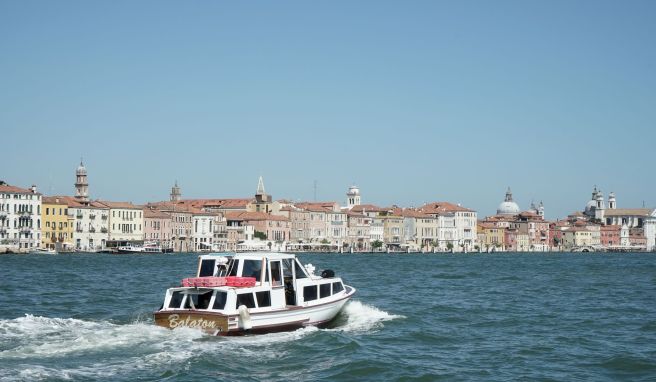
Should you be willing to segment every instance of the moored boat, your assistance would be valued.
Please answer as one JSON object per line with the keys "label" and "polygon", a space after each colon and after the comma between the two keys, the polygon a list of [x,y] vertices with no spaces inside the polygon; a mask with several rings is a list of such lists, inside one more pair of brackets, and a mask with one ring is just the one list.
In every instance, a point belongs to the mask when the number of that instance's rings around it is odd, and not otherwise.
{"label": "moored boat", "polygon": [[131,245],[121,246],[117,247],[116,252],[125,254],[128,253],[162,253],[164,252],[161,247],[155,243],[144,243],[144,246],[136,245]]}
{"label": "moored boat", "polygon": [[181,286],[167,289],[162,307],[154,313],[155,324],[169,328],[186,327],[197,328],[215,335],[238,335],[252,333],[263,333],[297,329],[306,326],[322,326],[334,319],[355,292],[353,287],[346,285],[330,270],[323,271],[321,276],[315,275],[312,265],[303,266],[294,254],[272,253],[240,253],[233,256],[200,255],[196,277],[184,279]]}

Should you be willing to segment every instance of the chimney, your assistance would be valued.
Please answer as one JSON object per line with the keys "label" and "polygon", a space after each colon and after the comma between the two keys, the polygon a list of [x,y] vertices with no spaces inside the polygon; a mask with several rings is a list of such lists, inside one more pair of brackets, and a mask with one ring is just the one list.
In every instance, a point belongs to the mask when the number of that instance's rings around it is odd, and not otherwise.
{"label": "chimney", "polygon": [[37,189],[36,185],[32,184],[34,185],[31,185],[30,189],[32,193],[36,194],[37,190]]}

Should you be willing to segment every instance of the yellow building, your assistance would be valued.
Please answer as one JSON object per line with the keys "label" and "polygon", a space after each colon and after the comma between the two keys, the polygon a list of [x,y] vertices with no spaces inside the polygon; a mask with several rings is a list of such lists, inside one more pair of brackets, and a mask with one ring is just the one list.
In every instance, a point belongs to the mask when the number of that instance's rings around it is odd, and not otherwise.
{"label": "yellow building", "polygon": [[73,242],[73,235],[74,217],[68,215],[68,206],[65,200],[55,197],[42,197],[42,206],[41,210],[42,218],[42,233],[41,248],[60,249],[64,247],[71,247]]}
{"label": "yellow building", "polygon": [[505,228],[497,227],[495,224],[486,222],[478,222],[477,228],[479,235],[480,244],[483,250],[489,251],[490,250],[505,250],[504,240]]}

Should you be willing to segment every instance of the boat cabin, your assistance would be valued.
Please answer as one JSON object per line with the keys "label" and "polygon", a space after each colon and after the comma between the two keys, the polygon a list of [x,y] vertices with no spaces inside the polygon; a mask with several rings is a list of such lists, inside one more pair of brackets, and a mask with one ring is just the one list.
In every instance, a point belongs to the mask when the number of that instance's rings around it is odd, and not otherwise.
{"label": "boat cabin", "polygon": [[169,288],[162,310],[201,310],[214,311],[224,314],[235,314],[243,304],[253,313],[280,309],[292,309],[296,307],[309,307],[326,303],[343,298],[346,292],[341,278],[335,277],[333,271],[323,271],[323,277],[314,275],[311,265],[304,267],[293,254],[271,253],[241,253],[233,256],[209,255],[200,255],[196,279],[246,280],[245,286],[225,284],[219,285]]}

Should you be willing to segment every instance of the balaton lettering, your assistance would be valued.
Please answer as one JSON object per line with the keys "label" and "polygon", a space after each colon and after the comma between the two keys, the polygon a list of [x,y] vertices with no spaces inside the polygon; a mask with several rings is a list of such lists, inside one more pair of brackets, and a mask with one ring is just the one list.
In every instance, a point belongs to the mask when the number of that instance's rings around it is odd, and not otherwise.
{"label": "balaton lettering", "polygon": [[184,327],[206,329],[216,329],[217,325],[216,322],[204,319],[200,317],[192,320],[191,316],[186,316],[186,319],[180,319],[180,316],[177,314],[173,314],[168,317],[169,323],[169,327],[172,329],[179,327]]}

